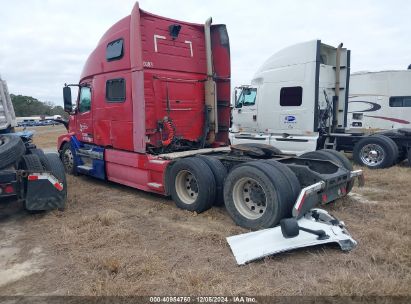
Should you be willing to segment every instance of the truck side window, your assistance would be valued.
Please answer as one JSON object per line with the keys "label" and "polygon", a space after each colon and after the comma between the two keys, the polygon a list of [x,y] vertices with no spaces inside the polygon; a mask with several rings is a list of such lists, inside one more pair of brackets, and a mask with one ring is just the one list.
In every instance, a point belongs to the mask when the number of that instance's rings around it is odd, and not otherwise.
{"label": "truck side window", "polygon": [[123,39],[118,39],[116,40],[111,42],[107,45],[106,52],[106,57],[107,61],[119,60],[120,59],[123,57]]}
{"label": "truck side window", "polygon": [[389,100],[389,106],[392,107],[411,107],[411,96],[391,96]]}
{"label": "truck side window", "polygon": [[257,90],[255,89],[248,88],[244,88],[241,92],[236,102],[236,107],[239,108],[243,106],[250,106],[255,105]]}
{"label": "truck side window", "polygon": [[81,113],[85,112],[90,111],[91,107],[91,88],[87,87],[81,87],[79,103],[79,112]]}
{"label": "truck side window", "polygon": [[302,91],[303,91],[302,87],[296,86],[298,87],[285,87],[281,88],[280,93],[280,106],[301,106],[302,102]]}
{"label": "truck side window", "polygon": [[126,95],[125,80],[122,78],[118,78],[120,79],[115,79],[107,80],[106,85],[106,100],[109,102],[121,102],[125,101]]}

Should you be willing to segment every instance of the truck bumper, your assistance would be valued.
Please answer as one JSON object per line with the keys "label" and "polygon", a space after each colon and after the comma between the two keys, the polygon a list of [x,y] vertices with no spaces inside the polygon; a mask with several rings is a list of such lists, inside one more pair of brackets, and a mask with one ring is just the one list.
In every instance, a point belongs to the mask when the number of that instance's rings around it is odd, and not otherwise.
{"label": "truck bumper", "polygon": [[354,184],[356,179],[358,182],[358,186],[360,187],[364,186],[364,176],[362,170],[349,171],[349,178],[342,182],[338,182],[333,178],[332,183],[324,181],[319,181],[302,189],[294,205],[292,212],[293,217],[300,218],[310,210],[319,204],[326,204],[336,200],[343,197],[347,195],[349,184]]}

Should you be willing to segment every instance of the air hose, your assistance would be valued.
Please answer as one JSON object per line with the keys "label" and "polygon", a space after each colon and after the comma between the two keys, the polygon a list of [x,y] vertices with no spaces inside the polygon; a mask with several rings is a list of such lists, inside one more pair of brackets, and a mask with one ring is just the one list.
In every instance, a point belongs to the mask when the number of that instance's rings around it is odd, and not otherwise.
{"label": "air hose", "polygon": [[163,125],[164,129],[168,134],[167,139],[163,140],[162,141],[162,145],[165,146],[169,146],[172,142],[174,138],[175,134],[175,130],[172,121],[167,117],[165,117],[163,121]]}

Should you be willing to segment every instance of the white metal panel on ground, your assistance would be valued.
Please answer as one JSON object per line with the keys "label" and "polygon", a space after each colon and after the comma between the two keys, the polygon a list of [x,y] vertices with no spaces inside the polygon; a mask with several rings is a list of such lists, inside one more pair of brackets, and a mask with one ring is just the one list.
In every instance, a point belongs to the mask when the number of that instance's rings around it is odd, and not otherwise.
{"label": "white metal panel on ground", "polygon": [[316,221],[309,213],[304,217],[298,220],[298,226],[314,230],[323,230],[330,237],[327,239],[318,239],[318,236],[304,231],[300,231],[299,235],[293,238],[284,238],[280,227],[276,227],[234,236],[227,237],[227,240],[238,264],[243,265],[249,262],[268,256],[295,249],[300,248],[330,243],[338,243],[343,251],[348,251],[354,248],[358,243],[350,236],[342,223],[338,225],[331,224],[332,218],[326,211],[318,209],[312,209],[318,211],[330,219],[326,222],[320,221]]}

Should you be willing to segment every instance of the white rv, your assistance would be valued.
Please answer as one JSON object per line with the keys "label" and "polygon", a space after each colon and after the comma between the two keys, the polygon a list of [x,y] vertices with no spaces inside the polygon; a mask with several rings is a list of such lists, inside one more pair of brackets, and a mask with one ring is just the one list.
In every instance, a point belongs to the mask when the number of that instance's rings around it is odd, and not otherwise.
{"label": "white rv", "polygon": [[362,72],[351,74],[348,110],[348,126],[351,131],[372,132],[379,130],[383,130],[405,128],[411,128],[411,69],[407,70],[370,72]]}

